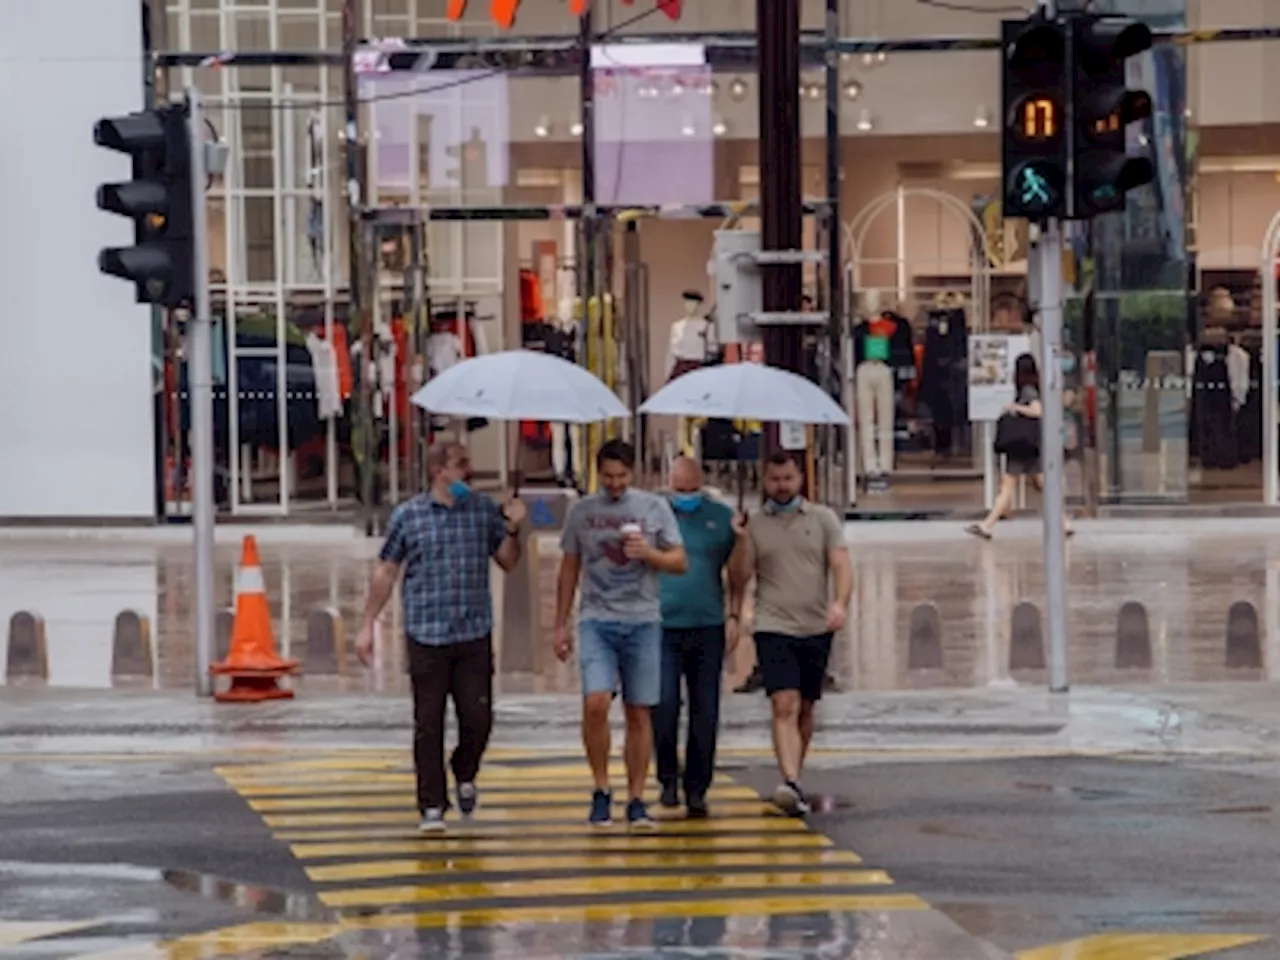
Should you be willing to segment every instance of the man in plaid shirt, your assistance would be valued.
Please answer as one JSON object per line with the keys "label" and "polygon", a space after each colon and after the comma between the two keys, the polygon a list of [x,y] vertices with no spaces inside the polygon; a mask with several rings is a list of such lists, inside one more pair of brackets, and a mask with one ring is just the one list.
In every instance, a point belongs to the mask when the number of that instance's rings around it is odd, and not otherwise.
{"label": "man in plaid shirt", "polygon": [[493,724],[492,683],[494,664],[492,641],[493,612],[490,585],[490,558],[509,573],[520,560],[519,530],[527,509],[517,498],[500,507],[490,498],[470,490],[470,457],[460,444],[433,445],[427,457],[431,489],[399,505],[393,513],[373,577],[356,651],[366,666],[372,660],[376,622],[403,570],[402,596],[415,721],[414,750],[421,831],[442,832],[449,802],[444,764],[444,729],[446,701],[452,695],[458,720],[459,742],[449,761],[456,781],[457,804],[464,817],[471,817],[479,803],[475,780]]}

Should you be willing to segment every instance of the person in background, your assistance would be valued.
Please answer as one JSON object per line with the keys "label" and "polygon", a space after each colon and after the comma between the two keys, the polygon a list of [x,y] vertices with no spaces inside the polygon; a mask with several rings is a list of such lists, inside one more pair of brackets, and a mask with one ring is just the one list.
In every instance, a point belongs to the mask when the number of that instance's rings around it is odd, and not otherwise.
{"label": "person in background", "polygon": [[[745,550],[745,537],[735,535],[732,509],[705,496],[703,471],[693,458],[681,457],[674,460],[669,477],[669,500],[678,524],[687,559],[687,570],[682,574],[660,576],[662,624],[662,672],[661,699],[653,717],[657,773],[661,788],[660,803],[667,808],[679,807],[681,785],[687,814],[690,819],[705,819],[709,814],[707,796],[714,774],[723,666],[726,653],[732,654],[739,641],[744,584],[737,579],[729,582],[727,616],[724,585],[726,570],[735,551]],[[688,696],[689,710],[683,779],[679,766],[678,741],[682,678]]]}
{"label": "person in background", "polygon": [[608,773],[610,745],[609,710],[620,684],[626,720],[625,761],[628,785],[627,821],[631,829],[648,830],[656,827],[642,798],[654,743],[650,711],[660,701],[662,639],[659,573],[682,574],[687,566],[678,524],[665,498],[632,488],[635,449],[621,440],[612,440],[601,446],[596,459],[600,491],[581,500],[571,508],[562,538],[562,558],[557,582],[555,653],[562,662],[572,653],[574,638],[569,622],[581,578],[581,601],[578,614],[579,653],[583,698],[582,736],[595,784],[588,822],[601,827],[612,824],[612,795]]}
{"label": "person in background", "polygon": [[432,445],[426,459],[431,488],[399,505],[391,514],[386,537],[374,571],[356,647],[360,660],[369,666],[374,652],[376,622],[403,570],[404,624],[414,705],[414,756],[421,831],[442,832],[449,803],[444,761],[445,702],[452,697],[458,721],[458,744],[449,762],[455,778],[458,808],[464,817],[471,817],[480,801],[475,781],[493,724],[492,680],[494,663],[492,643],[493,613],[490,585],[490,558],[509,573],[520,560],[519,530],[527,510],[517,498],[500,507],[489,497],[470,490],[471,466],[467,450],[456,442]]}
{"label": "person in background", "polygon": [[[997,523],[1011,511],[1017,492],[1019,477],[1030,477],[1037,490],[1044,491],[1044,475],[1040,456],[1029,458],[1006,457],[1000,480],[1000,488],[990,512],[982,522],[968,526],[965,532],[984,540],[991,540]],[[1040,377],[1034,356],[1026,353],[1019,356],[1015,362],[1014,375],[1015,399],[1002,412],[1040,421],[1042,413]],[[1069,537],[1073,533],[1065,516],[1063,526],[1065,535]]]}
{"label": "person in background", "polygon": [[801,494],[803,476],[795,453],[779,451],[768,458],[764,476],[765,503],[759,511],[734,521],[740,530],[745,527],[747,546],[736,561],[742,567],[732,575],[745,584],[753,573],[757,582],[754,638],[765,689],[771,701],[774,752],[782,781],[773,795],[776,806],[794,816],[805,816],[812,808],[800,784],[803,766],[813,736],[815,704],[821,697],[834,636],[844,626],[853,589],[851,565],[841,523],[831,508],[807,502]]}

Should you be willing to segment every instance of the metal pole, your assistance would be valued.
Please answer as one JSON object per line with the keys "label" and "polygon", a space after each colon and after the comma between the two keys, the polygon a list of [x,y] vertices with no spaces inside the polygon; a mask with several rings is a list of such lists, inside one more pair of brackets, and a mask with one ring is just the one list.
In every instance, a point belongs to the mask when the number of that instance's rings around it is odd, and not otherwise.
{"label": "metal pole", "polygon": [[[756,0],[756,24],[759,53],[760,201],[762,251],[799,251],[802,245],[802,220],[801,147],[799,113],[800,62],[799,0]],[[797,264],[762,265],[764,312],[799,311],[802,281],[801,266]],[[763,328],[765,363],[803,374],[803,328],[791,325]],[[776,424],[768,432],[768,447],[777,446]]]}
{"label": "metal pole", "polygon": [[[826,0],[825,49],[826,119],[827,240],[827,307],[829,315],[827,354],[824,389],[840,398],[844,363],[841,355],[842,329],[844,323],[842,287],[840,198],[841,184],[840,57],[837,47],[840,25],[840,0]],[[827,438],[823,492],[828,503],[838,507],[842,516],[848,504],[843,502],[843,491],[838,497],[832,480],[834,475],[834,452],[838,445],[845,445],[845,459],[852,455],[847,443],[849,431],[826,429]]]}
{"label": "metal pole", "polygon": [[[1041,448],[1044,477],[1043,503],[1044,545],[1049,682],[1051,692],[1064,693],[1069,689],[1066,609],[1066,578],[1064,520],[1063,385],[1060,359],[1063,323],[1063,230],[1060,220],[1050,219],[1043,226],[1033,251],[1040,280],[1039,312],[1041,329],[1042,431]],[[1047,17],[1056,16],[1055,0],[1039,0],[1039,7]]]}
{"label": "metal pole", "polygon": [[377,368],[371,317],[366,315],[366,301],[363,294],[364,266],[364,228],[361,211],[366,193],[361,156],[363,148],[360,135],[358,79],[355,70],[355,58],[360,36],[358,0],[342,0],[342,40],[345,119],[344,124],[347,183],[349,319],[355,321],[361,341],[360,391],[358,417],[358,436],[353,437],[353,451],[360,462],[360,491],[365,536],[374,535],[373,499],[374,495],[377,445],[374,441],[373,402],[373,378]]}
{"label": "metal pole", "polygon": [[[599,377],[604,374],[599,355],[601,351],[592,328],[591,302],[597,293],[597,236],[599,228],[596,191],[594,77],[591,62],[591,53],[594,37],[594,7],[589,6],[580,17],[578,38],[579,58],[579,81],[581,137],[582,219],[579,227],[576,259],[580,312],[578,332],[578,355],[584,366]],[[582,460],[586,491],[594,490],[596,481],[594,458],[603,433],[600,425],[585,425],[581,432],[585,447]],[[603,297],[598,314],[603,327]]]}
{"label": "metal pole", "polygon": [[213,693],[210,671],[215,649],[215,524],[212,353],[212,324],[208,269],[209,256],[206,199],[206,133],[199,91],[188,87],[186,97],[192,192],[193,266],[196,300],[188,326],[188,375],[191,398],[192,476],[194,552],[195,680],[197,696],[208,697]]}

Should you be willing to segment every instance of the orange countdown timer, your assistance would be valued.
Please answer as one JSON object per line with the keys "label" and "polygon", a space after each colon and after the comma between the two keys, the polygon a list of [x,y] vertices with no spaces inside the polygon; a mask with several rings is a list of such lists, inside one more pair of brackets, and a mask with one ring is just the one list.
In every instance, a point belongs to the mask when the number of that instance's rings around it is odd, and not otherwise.
{"label": "orange countdown timer", "polygon": [[1047,97],[1032,97],[1023,102],[1018,125],[1022,139],[1031,142],[1042,142],[1051,140],[1058,136],[1059,128],[1058,104],[1052,99]]}

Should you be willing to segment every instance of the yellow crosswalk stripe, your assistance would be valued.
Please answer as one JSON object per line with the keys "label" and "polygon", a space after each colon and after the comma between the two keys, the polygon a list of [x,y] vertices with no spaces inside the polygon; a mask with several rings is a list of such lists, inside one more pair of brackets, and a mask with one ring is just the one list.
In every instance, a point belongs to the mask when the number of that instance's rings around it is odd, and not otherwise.
{"label": "yellow crosswalk stripe", "polygon": [[[269,815],[262,818],[267,827],[278,829],[333,826],[388,825],[413,826],[419,820],[412,811],[399,811]],[[567,808],[563,824],[544,823],[512,824],[513,817],[503,817],[497,822],[458,822],[456,828],[464,834],[559,835],[570,829],[587,830],[584,807]],[[760,813],[753,817],[734,818],[730,817],[701,821],[678,821],[679,829],[697,833],[729,828],[749,828],[770,832],[804,832],[806,828],[801,821],[774,815],[763,815],[764,805],[760,804]]]}
{"label": "yellow crosswalk stripe", "polygon": [[622,840],[637,845],[646,846],[660,840],[694,840],[718,837],[758,843],[775,837],[781,843],[803,845],[820,841],[829,844],[822,836],[799,829],[788,832],[760,832],[757,818],[731,821],[718,821],[715,827],[679,822],[666,823],[661,830],[648,833],[630,833],[623,826],[588,830],[582,821],[555,826],[531,825],[503,831],[492,829],[481,831],[478,825],[468,830],[463,822],[451,821],[446,835],[423,836],[414,825],[388,826],[348,829],[283,829],[273,832],[273,838],[283,842],[319,842],[410,841],[420,844],[445,845],[454,841],[473,844],[506,843],[516,847],[526,844],[545,847],[558,841],[579,845],[591,845]]}
{"label": "yellow crosswalk stripe", "polygon": [[1264,941],[1270,938],[1254,934],[1209,934],[1116,932],[1096,935],[1072,941],[1025,950],[1016,954],[1016,960],[1180,960],[1212,954]]}
{"label": "yellow crosswalk stripe", "polygon": [[654,869],[754,867],[798,867],[849,866],[858,864],[857,856],[847,851],[821,849],[812,851],[746,852],[719,851],[696,853],[669,851],[617,853],[593,856],[574,855],[515,857],[497,854],[491,856],[418,858],[383,861],[370,861],[305,868],[307,875],[315,883],[341,883],[410,877],[427,879],[441,875],[481,873],[495,875],[530,872]]}
{"label": "yellow crosswalk stripe", "polygon": [[[296,858],[303,861],[336,858],[380,857],[417,854],[491,856],[508,855],[512,862],[523,862],[522,854],[547,852],[548,844],[545,838],[498,837],[494,838],[421,837],[415,834],[413,839],[324,841],[293,843],[290,849]],[[725,834],[697,836],[682,836],[659,833],[626,836],[599,833],[590,835],[576,842],[565,855],[579,855],[583,853],[625,853],[643,856],[653,851],[732,852],[771,850],[805,850],[829,848],[832,842],[823,835],[812,833],[764,836]],[[850,852],[855,859],[848,862],[861,862]]]}
{"label": "yellow crosswalk stripe", "polygon": [[[367,797],[353,796],[313,798],[287,798],[249,799],[248,806],[257,813],[274,813],[335,810],[413,810],[416,803],[414,795],[397,795]],[[569,799],[558,803],[542,801],[535,796],[528,802],[509,800],[494,802],[486,795],[476,817],[481,820],[555,819],[560,818],[580,819],[585,816],[587,805],[584,794],[568,794]],[[735,815],[760,814],[777,810],[757,795],[748,798],[718,801],[715,805],[716,812]],[[615,796],[615,808],[625,807],[625,799]]]}
{"label": "yellow crosswalk stripe", "polygon": [[840,872],[785,873],[779,872],[686,874],[682,875],[580,876],[574,877],[477,881],[461,883],[428,883],[391,887],[368,887],[323,891],[318,896],[326,906],[344,909],[499,898],[518,899],[553,897],[575,897],[632,892],[643,893],[711,893],[723,891],[768,890],[779,886],[812,888],[887,885],[893,883],[886,872],[875,870],[847,870]]}
{"label": "yellow crosswalk stripe", "polygon": [[[323,798],[332,796],[343,797],[399,796],[413,806],[412,792],[413,776],[406,776],[403,780],[388,784],[332,783],[310,786],[240,786],[237,791],[242,797],[256,799],[303,797]],[[554,802],[567,803],[576,802],[585,804],[593,787],[584,781],[579,787],[569,789],[559,780],[545,784],[519,785],[481,785],[484,805],[488,807],[513,805],[525,802],[545,803]],[[758,792],[743,785],[712,786],[707,795],[708,801],[714,804],[717,800],[736,799],[759,799]],[[646,794],[646,799],[656,800],[659,794],[657,788],[650,788]]]}
{"label": "yellow crosswalk stripe", "polygon": [[425,929],[479,927],[502,925],[616,923],[644,919],[790,915],[844,912],[920,911],[929,909],[928,904],[917,896],[908,894],[825,894],[733,899],[650,901],[585,905],[485,908],[454,910],[433,909],[420,913],[387,913],[362,916],[344,916],[338,921],[346,929],[377,930],[412,928]]}

